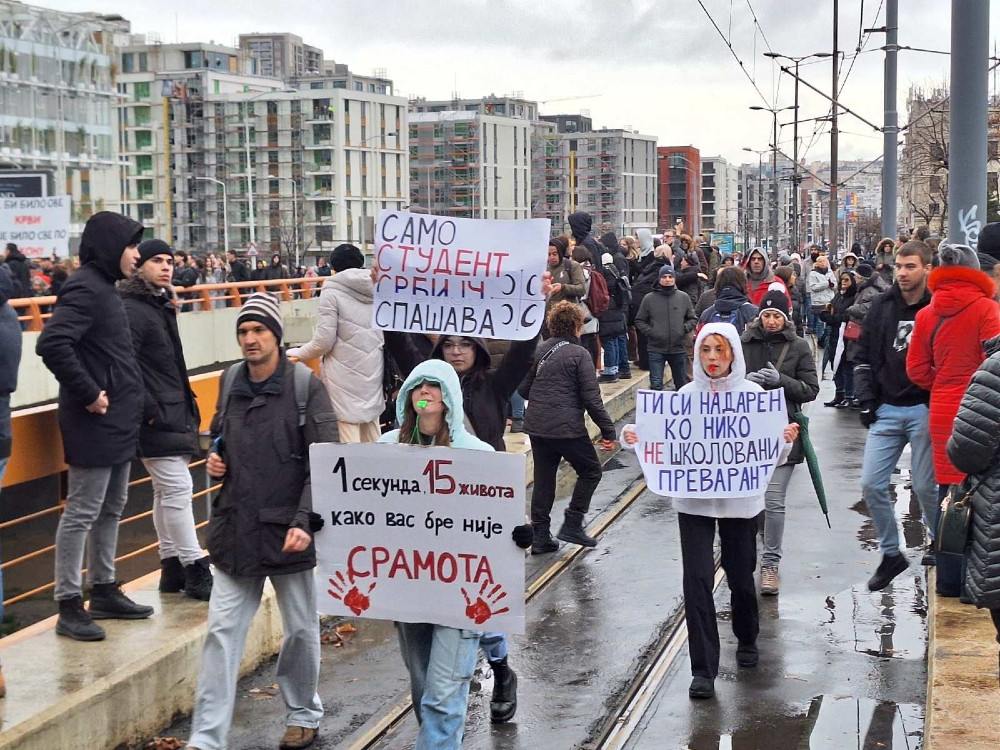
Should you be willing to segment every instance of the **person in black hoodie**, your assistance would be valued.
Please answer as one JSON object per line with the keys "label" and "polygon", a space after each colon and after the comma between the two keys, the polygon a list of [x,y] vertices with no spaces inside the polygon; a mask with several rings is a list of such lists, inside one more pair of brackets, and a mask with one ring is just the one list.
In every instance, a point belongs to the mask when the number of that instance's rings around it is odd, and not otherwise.
{"label": "person in black hoodie", "polygon": [[715,286],[716,296],[715,302],[703,312],[699,320],[699,330],[703,325],[713,322],[725,322],[735,326],[738,333],[742,334],[748,324],[757,317],[758,308],[750,302],[747,293],[746,275],[742,268],[734,266],[723,266],[718,272]]}
{"label": "person in black hoodie", "polygon": [[209,601],[212,579],[207,557],[203,557],[192,510],[193,483],[188,465],[192,455],[199,452],[198,434],[200,422],[199,411],[190,385],[177,323],[177,308],[170,284],[174,256],[169,245],[158,238],[140,243],[138,265],[133,275],[118,285],[127,313],[133,347],[141,370],[144,388],[144,403],[139,442],[140,454],[153,486],[153,519],[159,541],[161,564],[160,593],[176,593],[182,590],[191,598]]}
{"label": "person in black hoodie", "polygon": [[643,299],[635,320],[637,329],[641,332],[648,343],[648,354],[650,377],[650,389],[662,390],[664,368],[667,363],[670,367],[675,391],[686,384],[687,355],[685,349],[686,340],[697,324],[692,303],[688,295],[677,288],[673,265],[665,264],[661,266],[658,285]]}
{"label": "person in black hoodie", "polygon": [[11,299],[25,298],[33,296],[29,269],[26,257],[20,251],[15,243],[7,243],[4,253],[6,266],[11,278],[12,284]]}
{"label": "person in black hoodie", "polygon": [[[35,351],[60,383],[58,417],[68,469],[67,502],[56,533],[55,598],[60,606],[56,633],[79,640],[102,640],[106,633],[92,619],[144,619],[153,613],[152,607],[139,605],[127,598],[116,581],[114,561],[120,518],[126,502],[131,461],[135,456],[143,410],[143,380],[132,348],[124,305],[113,285],[130,274],[138,257],[137,247],[145,228],[126,216],[107,211],[94,214],[86,223],[81,240],[80,253],[81,266],[64,285],[50,319],[38,339]],[[81,580],[85,544],[89,547],[88,577],[93,586],[89,612],[83,608]]]}
{"label": "person in black hoodie", "polygon": [[585,246],[591,253],[593,268],[599,271],[603,270],[602,254],[604,250],[591,233],[592,219],[590,215],[582,211],[578,211],[571,214],[567,220],[570,226],[576,244]]}
{"label": "person in black hoodie", "polygon": [[239,259],[236,253],[229,249],[226,254],[229,267],[229,276],[231,281],[236,282],[244,282],[250,280],[250,272],[245,262]]}
{"label": "person in black hoodie", "polygon": [[599,334],[604,356],[604,367],[598,380],[602,383],[610,383],[631,378],[631,365],[627,353],[627,319],[631,295],[625,292],[626,287],[622,283],[625,279],[616,264],[612,253],[606,251],[602,258],[604,266],[603,275],[609,291],[609,307],[599,318]]}

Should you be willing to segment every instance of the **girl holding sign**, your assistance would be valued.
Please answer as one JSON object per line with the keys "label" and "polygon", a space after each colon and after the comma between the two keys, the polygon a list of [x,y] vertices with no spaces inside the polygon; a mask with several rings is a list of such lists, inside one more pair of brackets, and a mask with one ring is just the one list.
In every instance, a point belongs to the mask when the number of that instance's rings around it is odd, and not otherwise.
{"label": "girl holding sign", "polygon": [[[415,750],[461,747],[466,718],[468,694],[482,631],[461,629],[428,623],[396,622],[403,659],[410,676],[412,701],[420,729]],[[400,428],[384,434],[378,442],[492,451],[493,447],[469,433],[465,426],[462,391],[455,367],[439,360],[429,360],[414,368],[402,386],[396,401]],[[502,664],[490,663],[502,691],[516,696],[516,677],[503,658]],[[521,548],[530,547],[532,536],[529,526],[515,527],[511,535]]]}
{"label": "girl holding sign", "polygon": [[[764,496],[763,492],[758,497],[702,499],[679,496],[671,498],[678,515],[683,569],[683,589],[693,679],[689,688],[690,698],[711,698],[714,694],[714,680],[719,670],[720,642],[713,594],[715,529],[718,524],[722,563],[731,593],[732,626],[739,643],[735,659],[740,667],[751,668],[758,664],[757,636],[759,631],[758,603],[754,583],[756,552],[757,515],[764,510]],[[741,341],[735,327],[727,323],[707,323],[699,333],[694,346],[697,358],[692,381],[680,389],[681,393],[741,391],[763,391],[761,386],[745,379],[746,369]],[[798,424],[789,424],[783,431],[785,445],[777,464],[785,462],[798,435]],[[639,448],[640,442],[634,425],[627,425],[622,432],[622,443]]]}

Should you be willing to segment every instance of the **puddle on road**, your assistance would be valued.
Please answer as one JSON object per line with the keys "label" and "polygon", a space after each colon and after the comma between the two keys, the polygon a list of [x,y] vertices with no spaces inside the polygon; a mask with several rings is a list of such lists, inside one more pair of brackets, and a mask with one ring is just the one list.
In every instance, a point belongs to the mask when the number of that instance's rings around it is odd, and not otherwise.
{"label": "puddle on road", "polygon": [[783,717],[775,717],[772,721],[726,734],[713,733],[705,727],[693,734],[684,747],[688,750],[758,750],[762,748],[812,750],[844,750],[848,748],[878,748],[882,750],[918,750],[922,744],[924,709],[920,704],[900,704],[870,700],[821,695],[802,707],[800,713]]}
{"label": "puddle on road", "polygon": [[[899,480],[892,483],[889,489],[894,499],[895,514],[902,528],[901,542],[908,549],[922,548],[926,541],[921,509],[916,497],[908,486],[910,477],[908,469],[901,472]],[[875,527],[863,498],[849,508],[866,517],[857,533],[857,537],[863,550],[878,550],[878,540]]]}

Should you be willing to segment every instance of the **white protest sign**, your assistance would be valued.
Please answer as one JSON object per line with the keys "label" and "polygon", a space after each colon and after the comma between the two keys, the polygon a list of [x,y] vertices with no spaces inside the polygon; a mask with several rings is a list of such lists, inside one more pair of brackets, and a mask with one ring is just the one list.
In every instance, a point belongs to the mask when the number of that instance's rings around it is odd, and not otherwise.
{"label": "white protest sign", "polygon": [[376,281],[372,319],[374,327],[384,330],[434,333],[517,340],[527,340],[537,335],[544,317],[545,299],[541,289],[541,278],[546,269],[551,222],[547,219],[491,220],[457,218],[384,210],[380,213],[375,235],[375,256]]}
{"label": "white protest sign", "polygon": [[635,447],[649,490],[664,496],[692,498],[735,498],[759,496],[764,493],[785,444],[782,431],[789,424],[783,389],[764,391],[710,391],[666,392],[642,390],[637,392],[636,430],[640,442]]}
{"label": "white protest sign", "polygon": [[71,199],[70,195],[46,197],[0,198],[0,246],[10,242],[17,244],[20,251],[27,257],[43,257],[55,254],[66,257],[68,253],[68,239]]}
{"label": "white protest sign", "polygon": [[327,522],[314,536],[318,559],[317,598],[320,613],[438,624],[458,628],[514,633],[524,633],[524,552],[511,540],[512,527],[525,523],[526,458],[516,454],[389,444],[326,444],[312,444],[310,451],[313,507]]}

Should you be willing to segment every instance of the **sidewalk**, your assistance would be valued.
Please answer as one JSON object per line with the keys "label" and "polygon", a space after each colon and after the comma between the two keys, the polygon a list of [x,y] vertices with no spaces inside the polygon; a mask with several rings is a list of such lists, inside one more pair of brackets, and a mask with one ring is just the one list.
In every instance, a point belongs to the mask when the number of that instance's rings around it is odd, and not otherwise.
{"label": "sidewalk", "polygon": [[[160,596],[157,590],[159,572],[155,572],[129,583],[125,588],[135,600],[155,607],[154,617],[143,621],[102,621],[109,637],[100,643],[81,643],[54,635],[55,617],[41,621],[0,641],[0,655],[8,687],[7,698],[0,700],[0,750],[49,750],[72,747],[115,748],[153,735],[176,716],[192,709],[207,614],[206,604],[175,595]],[[281,640],[281,622],[272,590],[268,584],[260,610],[252,624],[240,670],[243,676],[277,653]],[[634,379],[602,386],[605,405],[614,421],[622,418],[634,408],[636,390],[648,386],[648,373],[636,371]],[[527,455],[529,477],[531,470],[530,446],[523,435],[506,436],[508,451]],[[599,433],[588,417],[587,423],[593,437]]]}
{"label": "sidewalk", "polygon": [[[928,654],[928,676],[924,750],[994,750],[1000,746],[1000,729],[995,719],[1000,713],[1000,688],[998,684],[998,647],[995,630],[988,612],[959,602],[956,598],[933,596],[930,600],[930,616]],[[928,590],[934,591],[934,574],[929,577]]]}

